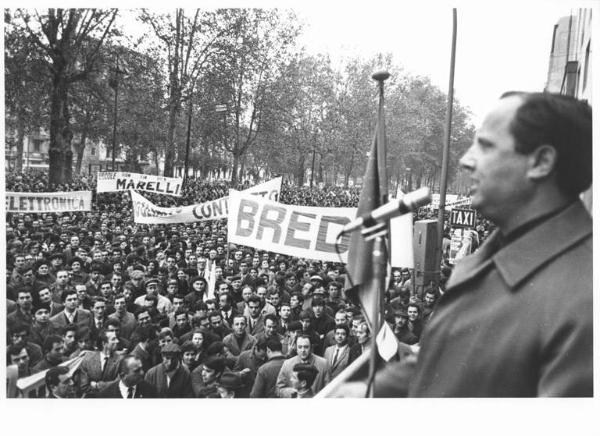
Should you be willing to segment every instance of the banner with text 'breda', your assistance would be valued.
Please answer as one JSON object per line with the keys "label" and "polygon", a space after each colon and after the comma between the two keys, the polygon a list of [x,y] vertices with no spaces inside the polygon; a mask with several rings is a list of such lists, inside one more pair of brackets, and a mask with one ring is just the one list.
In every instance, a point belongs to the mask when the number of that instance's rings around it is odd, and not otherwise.
{"label": "banner with text 'breda'", "polygon": [[356,217],[356,208],[311,207],[282,204],[260,197],[250,195],[245,191],[241,192],[231,190],[229,199],[228,241],[234,243],[292,256],[316,260],[347,263],[349,236],[340,237],[336,250],[336,239],[343,227]]}

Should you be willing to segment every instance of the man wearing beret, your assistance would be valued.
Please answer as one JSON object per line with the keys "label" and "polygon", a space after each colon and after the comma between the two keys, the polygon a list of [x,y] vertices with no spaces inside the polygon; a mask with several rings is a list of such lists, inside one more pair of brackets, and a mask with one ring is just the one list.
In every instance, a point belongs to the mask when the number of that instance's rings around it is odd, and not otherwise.
{"label": "man wearing beret", "polygon": [[139,307],[144,307],[145,305],[144,301],[147,295],[151,295],[157,298],[157,303],[156,308],[159,313],[163,315],[172,311],[172,304],[170,300],[162,295],[158,294],[158,279],[154,278],[150,278],[145,281],[144,287],[145,285],[146,294],[138,297],[134,300],[134,304]]}

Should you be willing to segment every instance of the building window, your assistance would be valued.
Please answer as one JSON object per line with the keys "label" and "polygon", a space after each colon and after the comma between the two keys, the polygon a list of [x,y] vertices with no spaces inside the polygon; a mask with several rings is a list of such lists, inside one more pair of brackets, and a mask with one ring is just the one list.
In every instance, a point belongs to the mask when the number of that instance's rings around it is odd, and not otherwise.
{"label": "building window", "polygon": [[591,41],[589,41],[586,50],[584,68],[583,83],[582,90],[585,90],[587,85],[587,81],[589,65],[589,61],[590,47]]}
{"label": "building window", "polygon": [[96,151],[95,147],[92,147],[90,153],[93,157],[94,156],[96,155]]}
{"label": "building window", "polygon": [[554,54],[555,46],[556,37],[556,33],[558,29],[558,25],[557,23],[554,27],[554,29],[552,39],[551,53]]}
{"label": "building window", "polygon": [[111,149],[108,147],[106,147],[106,158],[110,158],[111,156]]}
{"label": "building window", "polygon": [[39,153],[40,151],[42,140],[38,139],[34,139],[33,142],[33,152]]}

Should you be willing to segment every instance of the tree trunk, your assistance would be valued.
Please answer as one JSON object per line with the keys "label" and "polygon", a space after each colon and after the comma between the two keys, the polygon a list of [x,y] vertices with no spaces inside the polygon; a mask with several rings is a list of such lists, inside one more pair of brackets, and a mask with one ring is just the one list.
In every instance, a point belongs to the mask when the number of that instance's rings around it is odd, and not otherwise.
{"label": "tree trunk", "polygon": [[[65,165],[67,161],[66,156],[67,146],[70,150],[70,145],[68,121],[64,116],[69,114],[66,108],[67,104],[68,86],[66,80],[63,76],[63,71],[60,71],[55,74],[52,87],[50,109],[50,135],[49,158],[49,185],[53,186],[71,181],[67,177]],[[69,176],[71,171],[68,170]]]}
{"label": "tree trunk", "polygon": [[17,131],[16,154],[15,161],[14,170],[18,173],[22,172],[23,150],[24,146],[25,132],[25,119],[24,115],[19,115],[17,122]]}
{"label": "tree trunk", "polygon": [[304,167],[306,156],[305,154],[302,154],[298,163],[296,174],[296,178],[298,186],[303,186],[304,182],[305,169]]}
{"label": "tree trunk", "polygon": [[238,177],[237,177],[239,162],[239,158],[240,156],[236,153],[234,151],[233,156],[233,164],[232,168],[231,177],[232,188],[235,189],[238,182]]}

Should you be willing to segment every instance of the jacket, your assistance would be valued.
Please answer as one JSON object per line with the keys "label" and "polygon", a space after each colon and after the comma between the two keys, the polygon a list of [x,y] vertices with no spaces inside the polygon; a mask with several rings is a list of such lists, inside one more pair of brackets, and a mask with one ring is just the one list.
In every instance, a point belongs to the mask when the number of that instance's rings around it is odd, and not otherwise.
{"label": "jacket", "polygon": [[585,397],[593,395],[592,284],[592,220],[580,201],[576,201],[564,210],[540,223],[535,227],[498,250],[499,232],[494,233],[481,248],[458,264],[423,333],[415,377],[409,391],[409,396],[428,397]]}

